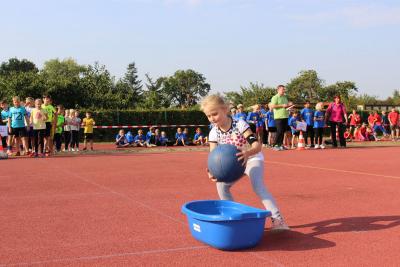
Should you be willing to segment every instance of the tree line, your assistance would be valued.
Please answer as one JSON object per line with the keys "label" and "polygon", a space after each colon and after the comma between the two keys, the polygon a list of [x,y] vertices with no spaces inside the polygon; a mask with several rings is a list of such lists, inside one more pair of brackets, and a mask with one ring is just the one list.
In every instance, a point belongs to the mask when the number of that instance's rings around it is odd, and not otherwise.
{"label": "tree line", "polygon": [[[67,107],[87,109],[122,110],[130,110],[134,109],[151,110],[166,108],[196,108],[200,99],[208,94],[211,88],[204,75],[193,70],[177,70],[173,75],[154,78],[147,74],[145,76],[145,81],[140,80],[135,62],[129,64],[123,77],[117,80],[104,66],[97,62],[91,65],[80,65],[75,60],[70,58],[62,60],[52,59],[45,62],[41,70],[34,63],[26,59],[11,58],[1,63],[0,68],[0,98],[11,100],[12,96],[17,95],[23,97],[30,96],[36,98],[48,93],[52,97],[55,103],[60,103]],[[303,70],[286,85],[288,98],[297,103],[301,103],[307,100],[312,102],[329,101],[336,95],[340,95],[349,107],[365,104],[391,104],[400,105],[400,90],[395,90],[392,96],[380,101],[376,96],[365,94],[359,94],[356,84],[351,81],[341,81],[328,85],[320,78],[315,70]],[[266,103],[276,92],[275,88],[266,86],[260,83],[251,83],[246,86],[241,86],[240,91],[227,91],[223,93],[228,100],[235,104],[241,103],[248,106],[258,103]]]}

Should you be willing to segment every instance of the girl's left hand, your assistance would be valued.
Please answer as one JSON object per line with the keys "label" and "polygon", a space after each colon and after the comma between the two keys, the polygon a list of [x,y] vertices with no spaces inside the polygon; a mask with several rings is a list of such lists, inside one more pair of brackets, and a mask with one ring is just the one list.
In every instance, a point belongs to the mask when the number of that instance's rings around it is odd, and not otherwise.
{"label": "girl's left hand", "polygon": [[239,150],[241,151],[236,154],[237,158],[238,156],[238,161],[243,161],[242,165],[245,166],[249,157],[248,152],[248,151],[240,149]]}

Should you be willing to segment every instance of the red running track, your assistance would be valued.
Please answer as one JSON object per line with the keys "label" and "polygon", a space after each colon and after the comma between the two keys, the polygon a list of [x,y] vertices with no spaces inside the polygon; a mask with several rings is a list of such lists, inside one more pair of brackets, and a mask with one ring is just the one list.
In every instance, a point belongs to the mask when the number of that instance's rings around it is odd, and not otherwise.
{"label": "red running track", "polygon": [[[356,148],[344,150],[266,152],[266,182],[293,231],[276,235],[268,231],[269,222],[262,243],[254,249],[236,252],[222,252],[200,243],[191,237],[185,218],[180,212],[181,204],[192,200],[217,198],[214,184],[207,179],[204,172],[207,152],[144,153],[74,157],[57,157],[45,159],[12,159],[0,162],[1,173],[0,178],[0,266],[239,266],[398,266],[400,262],[400,199],[399,148]],[[248,179],[244,178],[233,189],[238,201],[260,207],[261,204],[252,191]]]}

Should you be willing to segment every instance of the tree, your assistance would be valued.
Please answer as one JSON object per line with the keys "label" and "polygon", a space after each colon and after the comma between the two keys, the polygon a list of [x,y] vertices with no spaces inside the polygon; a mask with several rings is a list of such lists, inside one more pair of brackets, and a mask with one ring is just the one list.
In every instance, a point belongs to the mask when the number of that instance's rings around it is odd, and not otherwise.
{"label": "tree", "polygon": [[286,86],[288,97],[291,101],[298,102],[304,102],[305,99],[314,102],[321,100],[320,97],[320,92],[324,85],[324,81],[318,77],[317,71],[313,70],[305,70],[299,72],[299,76],[291,80]]}
{"label": "tree", "polygon": [[121,108],[133,108],[137,106],[143,100],[142,96],[143,92],[142,87],[142,81],[138,79],[137,70],[136,66],[134,61],[128,65],[127,70],[123,78],[118,81],[116,85],[116,91],[122,98],[123,102]]}
{"label": "tree", "polygon": [[55,103],[62,103],[64,106],[73,108],[84,106],[85,97],[85,93],[81,86],[80,81],[86,70],[86,67],[78,64],[74,59],[69,58],[61,61],[58,59],[52,59],[45,62],[43,70],[41,71],[41,75],[44,81],[45,87],[45,93],[50,95]]}
{"label": "tree", "polygon": [[269,103],[271,98],[276,94],[276,90],[273,88],[264,86],[263,84],[255,83],[250,82],[249,86],[241,86],[241,92],[229,92],[225,93],[225,97],[232,103],[235,105],[242,104],[247,107],[257,104],[265,104]]}
{"label": "tree", "polygon": [[145,109],[158,109],[162,107],[169,107],[170,103],[167,99],[167,97],[163,94],[162,89],[163,83],[165,79],[165,78],[161,77],[159,78],[155,81],[147,74],[145,75],[147,81],[145,85],[146,85],[147,90],[143,92],[143,101],[140,106]]}
{"label": "tree", "polygon": [[321,89],[319,94],[320,100],[325,101],[332,101],[336,95],[340,95],[342,100],[343,101],[347,104],[349,104],[350,97],[355,96],[355,95],[358,90],[354,82],[349,81],[345,81],[343,82],[337,82],[334,84],[325,87]]}
{"label": "tree", "polygon": [[36,97],[40,96],[44,89],[43,81],[39,75],[38,70],[34,63],[27,60],[26,59],[20,60],[16,58],[11,58],[7,62],[3,62],[0,66],[0,97],[3,98],[9,98],[9,99],[13,96],[17,96],[24,97],[29,96]]}
{"label": "tree", "polygon": [[0,76],[4,76],[9,75],[16,72],[32,72],[37,73],[38,69],[34,63],[25,59],[20,60],[17,58],[12,58],[7,61],[9,62],[3,62],[0,66]]}
{"label": "tree", "polygon": [[164,79],[163,83],[163,87],[162,91],[164,95],[168,97],[168,101],[173,105],[181,106],[179,107],[184,108],[196,105],[201,97],[203,97],[207,95],[211,88],[202,74],[198,73],[193,70],[189,69],[190,70],[179,70],[174,73],[174,75]]}
{"label": "tree", "polygon": [[88,65],[81,79],[81,87],[83,90],[84,94],[82,106],[87,108],[96,109],[118,109],[120,105],[119,99],[114,86],[114,79],[104,65],[100,65],[97,61],[92,65]]}

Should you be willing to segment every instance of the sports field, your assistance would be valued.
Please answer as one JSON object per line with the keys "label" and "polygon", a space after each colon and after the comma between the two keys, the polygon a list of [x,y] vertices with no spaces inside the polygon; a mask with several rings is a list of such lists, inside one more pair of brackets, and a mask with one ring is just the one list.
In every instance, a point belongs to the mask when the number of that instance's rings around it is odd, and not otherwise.
{"label": "sports field", "polygon": [[[400,147],[354,147],[342,150],[336,149],[274,152],[264,149],[265,161],[265,181],[292,230],[284,233],[271,233],[267,222],[262,242],[255,248],[243,251],[225,252],[214,249],[192,238],[184,215],[180,212],[182,204],[188,201],[217,198],[215,185],[209,181],[205,172],[207,155],[206,149],[190,149],[148,150],[144,153],[110,153],[73,156],[59,156],[41,159],[21,158],[0,161],[2,171],[0,175],[0,266],[398,266],[400,262],[400,190],[399,157]],[[262,208],[261,203],[251,189],[249,180],[245,177],[232,189],[237,201]]]}

